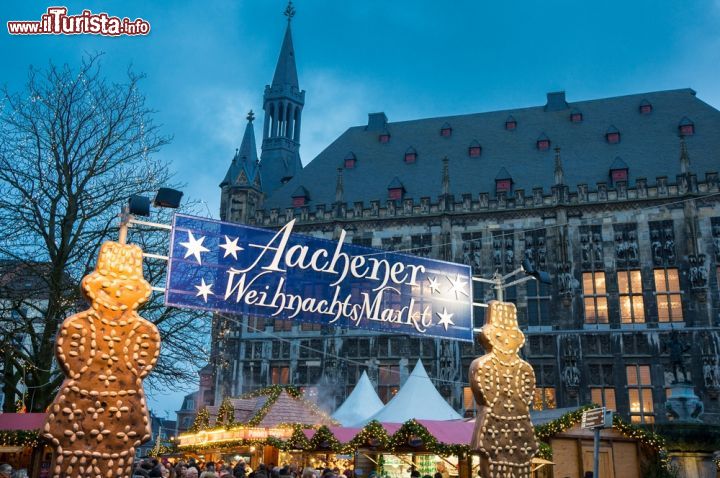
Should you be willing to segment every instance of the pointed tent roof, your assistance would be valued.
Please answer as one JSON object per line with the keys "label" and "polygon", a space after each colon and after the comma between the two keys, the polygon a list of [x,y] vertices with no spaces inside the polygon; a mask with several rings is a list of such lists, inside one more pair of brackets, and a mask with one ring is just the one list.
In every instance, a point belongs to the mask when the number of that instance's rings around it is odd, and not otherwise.
{"label": "pointed tent roof", "polygon": [[275,71],[272,83],[272,86],[290,86],[298,88],[298,80],[291,29],[291,24],[289,20],[288,22]]}
{"label": "pointed tent roof", "polygon": [[384,405],[375,390],[366,372],[365,371],[351,393],[343,403],[332,415],[332,418],[340,422],[343,426],[352,427],[364,423],[373,415],[380,411]]}
{"label": "pointed tent roof", "polygon": [[366,423],[371,420],[390,423],[402,423],[411,419],[442,420],[453,420],[462,418],[443,398],[432,383],[421,361],[420,359],[405,383],[396,395],[378,412],[366,420],[362,424]]}

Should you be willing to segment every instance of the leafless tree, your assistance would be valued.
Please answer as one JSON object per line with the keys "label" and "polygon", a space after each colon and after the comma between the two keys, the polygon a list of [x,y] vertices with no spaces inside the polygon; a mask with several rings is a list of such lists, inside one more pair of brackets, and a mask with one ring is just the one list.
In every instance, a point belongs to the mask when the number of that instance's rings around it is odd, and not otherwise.
{"label": "leafless tree", "polygon": [[[43,411],[52,400],[63,377],[54,363],[54,340],[60,324],[67,315],[85,307],[78,288],[81,277],[93,268],[101,242],[117,237],[117,216],[121,206],[131,194],[152,194],[159,186],[168,185],[172,178],[167,165],[152,156],[171,139],[162,135],[138,86],[143,77],[129,70],[123,83],[112,83],[103,78],[99,54],[85,57],[79,67],[49,65],[44,71],[30,68],[26,88],[14,93],[5,88],[0,95],[0,298],[4,310],[0,311],[0,346],[4,351],[3,390],[6,396],[5,409],[15,408],[11,397],[22,397],[28,411]],[[195,313],[162,307],[160,296],[154,299],[141,314],[157,323],[166,342],[155,379],[173,383],[191,377],[193,365],[201,358],[199,338],[205,324]],[[135,240],[160,249],[169,242],[167,235],[154,234],[132,235]],[[164,271],[165,264],[147,264],[146,277],[156,286]],[[17,375],[22,377],[23,387],[17,383]]]}

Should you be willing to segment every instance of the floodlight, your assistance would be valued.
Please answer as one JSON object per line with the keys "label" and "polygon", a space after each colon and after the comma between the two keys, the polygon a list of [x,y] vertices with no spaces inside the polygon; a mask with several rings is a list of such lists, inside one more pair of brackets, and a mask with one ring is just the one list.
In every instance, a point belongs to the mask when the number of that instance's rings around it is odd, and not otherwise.
{"label": "floodlight", "polygon": [[147,197],[139,195],[133,195],[129,197],[128,206],[128,213],[132,215],[146,216],[150,216],[150,199]]}
{"label": "floodlight", "polygon": [[180,204],[181,199],[183,195],[183,192],[178,190],[163,187],[158,190],[153,202],[154,207],[174,208],[178,208]]}

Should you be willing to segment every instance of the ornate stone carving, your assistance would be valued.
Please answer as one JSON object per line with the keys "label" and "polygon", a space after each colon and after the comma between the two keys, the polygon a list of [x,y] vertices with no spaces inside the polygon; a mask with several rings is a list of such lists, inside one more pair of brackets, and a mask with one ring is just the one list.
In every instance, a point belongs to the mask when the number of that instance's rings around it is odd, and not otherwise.
{"label": "ornate stone carving", "polygon": [[558,287],[560,296],[565,300],[568,300],[572,298],[576,289],[579,285],[578,281],[574,277],[572,273],[570,264],[565,263],[558,266],[557,272],[558,280]]}
{"label": "ornate stone carving", "polygon": [[636,266],[639,260],[637,234],[634,223],[630,225],[618,225],[615,229],[615,258],[618,266]]}
{"label": "ornate stone carving", "polygon": [[462,233],[462,255],[461,262],[471,266],[474,274],[480,273],[481,264],[482,264],[481,258],[482,244],[481,240],[482,236],[482,232],[477,232],[473,233]]}
{"label": "ornate stone carving", "polygon": [[142,273],[142,251],[138,246],[107,242],[102,245],[95,270],[82,280],[82,291],[93,307],[64,320],[56,341],[57,360],[66,377],[48,413],[43,433],[57,451],[52,473],[54,477],[130,477],[136,447],[149,439],[151,432],[142,381],[155,365],[160,351],[160,336],[156,327],[138,315],[137,309],[148,300],[151,290]]}
{"label": "ornate stone carving", "polygon": [[480,452],[480,475],[485,477],[506,478],[526,478],[531,476],[531,461],[538,448],[529,412],[535,388],[535,376],[532,367],[518,356],[518,352],[525,342],[525,337],[518,328],[515,304],[490,301],[485,322],[481,332],[480,339],[487,353],[472,362],[469,373],[473,393],[480,410],[476,420],[470,449]]}
{"label": "ornate stone carving", "polygon": [[713,246],[716,262],[720,262],[720,218],[712,218],[712,228]]}
{"label": "ornate stone carving", "polygon": [[539,268],[544,268],[546,265],[546,260],[547,252],[545,242],[546,242],[544,230],[540,231],[528,232],[525,236],[525,249],[524,253],[525,257],[530,260],[532,264]]}
{"label": "ornate stone carving", "polygon": [[561,374],[561,378],[566,390],[571,397],[576,397],[579,389],[581,374],[578,364],[578,353],[575,340],[567,336],[563,341],[564,354],[563,359],[564,365]]}
{"label": "ornate stone carving", "polygon": [[706,256],[703,254],[696,255],[692,254],[688,256],[689,267],[689,277],[692,289],[698,290],[699,289],[704,289],[707,287],[708,275],[707,269],[705,264],[706,260]]}
{"label": "ornate stone carving", "polygon": [[658,221],[649,223],[650,230],[651,246],[653,261],[656,265],[673,265],[675,262],[675,245],[673,227],[672,221]]}

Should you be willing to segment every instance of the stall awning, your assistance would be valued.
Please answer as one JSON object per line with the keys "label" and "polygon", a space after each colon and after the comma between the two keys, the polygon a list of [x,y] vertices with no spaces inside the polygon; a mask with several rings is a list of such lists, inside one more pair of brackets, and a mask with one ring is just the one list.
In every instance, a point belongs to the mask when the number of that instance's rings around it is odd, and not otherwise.
{"label": "stall awning", "polygon": [[43,426],[46,419],[46,413],[0,413],[0,430],[19,431],[33,431],[42,429]]}

